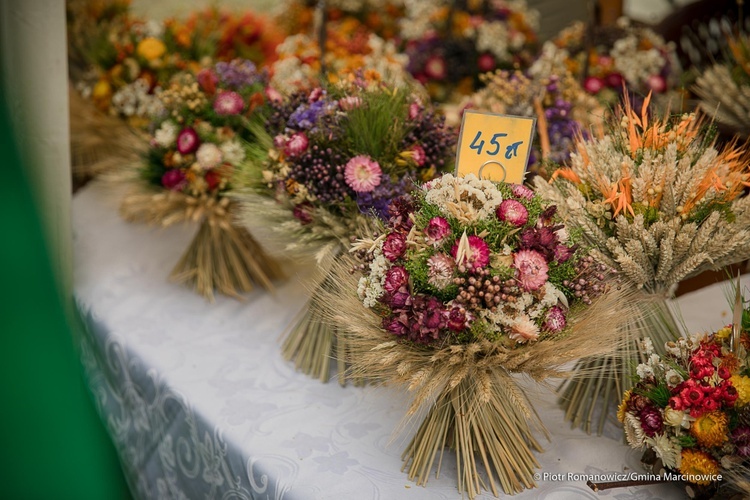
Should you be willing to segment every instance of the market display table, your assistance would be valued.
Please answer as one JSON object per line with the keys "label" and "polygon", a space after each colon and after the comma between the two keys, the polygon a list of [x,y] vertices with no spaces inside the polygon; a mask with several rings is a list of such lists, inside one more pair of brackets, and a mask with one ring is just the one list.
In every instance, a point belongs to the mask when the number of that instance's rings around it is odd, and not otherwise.
{"label": "market display table", "polygon": [[[120,192],[96,183],[78,192],[73,203],[76,300],[89,329],[82,344],[83,358],[98,405],[118,449],[134,494],[139,498],[212,499],[457,499],[454,454],[445,452],[440,478],[431,477],[426,488],[415,485],[402,473],[400,455],[416,424],[407,422],[402,433],[395,434],[410,400],[402,391],[373,387],[340,387],[336,381],[324,384],[298,373],[280,357],[279,343],[282,333],[306,301],[306,291],[293,280],[281,285],[274,296],[258,290],[241,301],[220,297],[212,304],[185,288],[167,282],[167,276],[197,228],[188,226],[161,230],[123,222],[116,213]],[[611,422],[601,438],[568,427],[551,391],[532,384],[525,384],[552,438],[540,456],[540,474],[578,475],[640,471],[640,452],[624,446],[619,429]],[[554,481],[541,479],[537,487],[513,498],[555,499],[592,498],[643,499],[680,497],[678,485],[641,486],[593,493],[582,478]],[[704,330],[731,321],[721,288],[714,286],[681,298],[687,325]]]}

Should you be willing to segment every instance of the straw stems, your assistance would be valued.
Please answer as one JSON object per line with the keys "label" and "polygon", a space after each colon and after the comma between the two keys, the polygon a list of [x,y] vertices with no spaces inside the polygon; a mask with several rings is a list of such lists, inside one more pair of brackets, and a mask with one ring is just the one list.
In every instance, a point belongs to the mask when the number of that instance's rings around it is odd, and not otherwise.
{"label": "straw stems", "polygon": [[222,294],[241,299],[240,294],[252,290],[256,284],[267,290],[273,290],[272,280],[282,277],[283,273],[280,267],[273,259],[269,258],[247,230],[230,224],[227,220],[218,220],[214,218],[206,218],[201,221],[200,228],[186,251],[173,269],[169,278],[175,282],[191,286],[200,294],[212,301],[214,290]]}
{"label": "straw stems", "polygon": [[[478,389],[476,381],[466,378],[453,388],[446,387],[431,407],[402,456],[408,477],[419,485],[425,485],[434,467],[438,478],[446,446],[455,450],[457,462],[458,489],[468,493],[469,498],[475,498],[483,488],[498,496],[500,490],[508,494],[518,493],[527,488],[535,487],[534,470],[540,466],[533,452],[541,452],[542,448],[532,433],[532,425],[543,429],[540,418],[533,412],[530,419],[508,396],[503,388],[516,383],[501,367],[488,370],[491,383],[488,397],[484,396],[485,392]],[[484,474],[480,473],[479,465],[483,466]]]}
{"label": "straw stems", "polygon": [[[589,357],[579,360],[573,370],[573,375],[558,388],[558,403],[565,412],[565,420],[571,422],[571,427],[580,428],[590,434],[595,430],[597,434],[601,435],[608,417],[614,414],[624,392],[632,387],[632,377],[638,364],[647,360],[640,346],[640,338],[649,337],[657,354],[664,355],[664,343],[677,339],[679,335],[679,329],[663,297],[654,297],[640,305],[641,313],[622,327],[622,336],[624,340],[613,354]],[[594,424],[594,415],[599,411],[598,420]]]}

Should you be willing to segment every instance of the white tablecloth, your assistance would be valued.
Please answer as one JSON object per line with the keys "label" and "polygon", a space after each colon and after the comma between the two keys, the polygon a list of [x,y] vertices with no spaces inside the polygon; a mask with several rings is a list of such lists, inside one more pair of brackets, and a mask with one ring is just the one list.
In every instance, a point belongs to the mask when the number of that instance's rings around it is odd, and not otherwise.
{"label": "white tablecloth", "polygon": [[[458,499],[453,454],[447,451],[440,478],[431,477],[426,488],[414,485],[401,471],[400,455],[409,433],[393,435],[410,401],[405,393],[374,387],[341,387],[335,382],[323,384],[294,371],[280,356],[278,340],[306,299],[305,291],[292,280],[280,287],[275,296],[258,291],[248,295],[246,302],[220,297],[212,305],[188,289],[168,283],[167,276],[196,229],[188,226],[160,230],[123,222],[117,215],[118,192],[94,183],[77,194],[73,203],[76,299],[90,329],[81,348],[100,410],[119,449],[133,492],[140,498],[271,499]],[[544,388],[528,385],[533,400],[552,437],[540,459],[540,473],[591,474],[639,470],[640,452],[624,446],[619,429],[611,423],[602,437],[594,437],[568,427],[554,403],[554,396]],[[538,487],[515,498],[556,499],[602,498],[633,499],[680,498],[682,490],[676,485],[637,487],[593,493],[583,481],[540,481]],[[693,328],[710,328],[731,321],[721,289],[713,287],[684,298],[686,323]]]}

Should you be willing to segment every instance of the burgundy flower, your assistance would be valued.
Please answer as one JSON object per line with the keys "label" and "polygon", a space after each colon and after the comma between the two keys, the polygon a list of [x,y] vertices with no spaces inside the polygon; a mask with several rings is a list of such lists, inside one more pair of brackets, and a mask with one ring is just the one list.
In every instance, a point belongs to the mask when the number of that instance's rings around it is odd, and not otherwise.
{"label": "burgundy flower", "polygon": [[666,90],[667,84],[666,86],[666,81],[663,76],[659,75],[653,75],[647,78],[647,83],[648,87],[653,91],[657,93],[662,93]]}
{"label": "burgundy flower", "polygon": [[426,76],[432,79],[441,80],[445,78],[447,74],[447,66],[445,61],[440,55],[434,55],[429,57],[425,63],[424,72]]}
{"label": "burgundy flower", "polygon": [[245,103],[241,95],[233,91],[220,91],[214,100],[213,107],[214,111],[219,115],[223,116],[236,115],[240,114],[244,109]]}
{"label": "burgundy flower", "polygon": [[293,210],[293,216],[300,221],[303,226],[312,222],[312,205],[307,202],[296,205]]}
{"label": "burgundy flower", "polygon": [[718,369],[718,374],[721,379],[725,380],[729,379],[732,375],[730,371],[727,367],[721,365]]}
{"label": "burgundy flower", "polygon": [[510,184],[511,192],[515,197],[524,199],[529,200],[533,199],[534,193],[531,189],[521,184]]}
{"label": "burgundy flower", "polygon": [[[548,226],[552,225],[554,217],[557,211],[557,205],[550,205],[539,215],[537,225],[539,227]],[[556,226],[553,230],[555,231],[561,228]]]}
{"label": "burgundy flower", "polygon": [[478,269],[486,267],[489,263],[490,257],[490,249],[488,244],[479,236],[472,235],[467,237],[468,243],[468,248],[463,262],[459,263],[457,257],[458,249],[461,239],[457,239],[451,249],[451,254],[459,265],[465,265],[470,269]]}
{"label": "burgundy flower", "polygon": [[566,326],[566,318],[563,310],[558,306],[554,306],[547,311],[547,312],[543,326],[543,329],[553,333],[560,333]]}
{"label": "burgundy flower", "polygon": [[385,275],[384,290],[390,294],[396,293],[400,288],[408,283],[409,277],[408,271],[402,266],[394,266],[386,271]]}
{"label": "burgundy flower", "polygon": [[499,220],[506,222],[516,227],[522,227],[528,220],[528,211],[523,204],[516,200],[511,199],[507,199],[502,201],[496,210],[496,214]]}
{"label": "burgundy flower", "polygon": [[412,305],[413,300],[410,294],[406,291],[398,291],[384,298],[386,302],[390,307],[398,309],[406,307]]}
{"label": "burgundy flower", "polygon": [[285,142],[284,147],[284,153],[290,157],[294,157],[299,155],[306,151],[308,147],[309,141],[307,137],[304,132],[299,132],[294,134]]}
{"label": "burgundy flower", "polygon": [[522,231],[519,237],[519,244],[520,248],[528,250],[534,250],[542,254],[549,263],[555,258],[555,251],[559,244],[559,240],[555,226],[543,226],[539,227],[527,228]]}
{"label": "burgundy flower", "polygon": [[404,336],[408,333],[408,329],[406,325],[401,322],[398,318],[392,317],[383,318],[383,328],[392,334],[400,336]]}
{"label": "burgundy flower", "polygon": [[205,93],[209,95],[213,95],[216,90],[216,86],[218,82],[218,78],[216,74],[210,69],[203,69],[196,74],[196,79],[200,87]]}
{"label": "burgundy flower", "polygon": [[395,261],[403,255],[406,249],[406,239],[404,235],[396,232],[392,232],[386,236],[382,249],[385,257],[392,262]]}
{"label": "burgundy flower", "polygon": [[439,243],[450,234],[450,227],[448,221],[442,217],[437,216],[430,219],[424,233],[432,243]]}
{"label": "burgundy flower", "polygon": [[558,263],[563,263],[569,260],[578,248],[578,244],[571,247],[561,244],[557,244],[554,249],[554,258]]}
{"label": "burgundy flower", "polygon": [[537,290],[545,284],[548,278],[548,273],[549,268],[547,262],[542,254],[534,250],[521,250],[514,254],[514,266],[517,270],[517,279],[523,288],[528,291],[532,291]]}
{"label": "burgundy flower", "polygon": [[413,220],[409,217],[410,213],[414,211],[413,201],[409,195],[403,195],[393,200],[388,208],[389,220],[389,225],[394,229],[406,233],[410,230],[413,225]]}
{"label": "burgundy flower", "polygon": [[496,65],[496,61],[492,54],[488,53],[483,53],[485,54],[480,55],[478,59],[478,67],[481,72],[489,72],[495,69]]}
{"label": "burgundy flower", "polygon": [[326,95],[326,93],[321,87],[317,87],[311,91],[308,97],[308,103],[312,103],[316,102],[322,98]]}
{"label": "burgundy flower", "polygon": [[162,177],[161,180],[162,185],[169,190],[178,191],[182,190],[186,186],[187,182],[185,178],[185,174],[179,169],[172,169],[165,172]]}
{"label": "burgundy flower", "polygon": [[176,143],[177,143],[177,149],[180,154],[189,154],[195,152],[198,148],[200,144],[200,140],[196,131],[192,127],[187,127],[179,132]]}
{"label": "burgundy flower", "polygon": [[652,437],[662,430],[663,420],[661,413],[656,407],[650,405],[640,410],[639,418],[641,422],[641,426],[644,432],[648,437]]}
{"label": "burgundy flower", "polygon": [[623,78],[620,73],[612,73],[608,75],[607,74],[606,79],[606,85],[611,88],[619,90],[622,88]]}
{"label": "burgundy flower", "polygon": [[463,308],[454,306],[449,312],[447,322],[447,326],[451,331],[456,332],[460,332],[464,330],[467,326],[469,319],[467,315],[467,311]]}

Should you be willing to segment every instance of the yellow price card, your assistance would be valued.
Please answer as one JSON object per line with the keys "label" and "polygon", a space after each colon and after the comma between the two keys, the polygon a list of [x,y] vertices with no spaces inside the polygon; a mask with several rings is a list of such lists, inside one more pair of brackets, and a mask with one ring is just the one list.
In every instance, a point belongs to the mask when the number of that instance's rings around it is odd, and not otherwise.
{"label": "yellow price card", "polygon": [[456,175],[465,175],[471,173],[482,179],[520,184],[524,181],[535,125],[535,118],[496,114],[471,110],[466,110],[463,115],[456,157]]}

